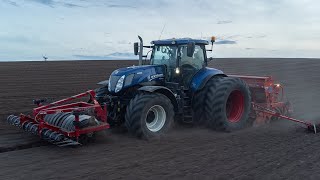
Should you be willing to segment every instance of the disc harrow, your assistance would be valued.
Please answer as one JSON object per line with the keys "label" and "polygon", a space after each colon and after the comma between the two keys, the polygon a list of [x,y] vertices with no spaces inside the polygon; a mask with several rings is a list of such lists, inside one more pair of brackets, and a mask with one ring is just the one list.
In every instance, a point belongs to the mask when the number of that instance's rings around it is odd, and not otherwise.
{"label": "disc harrow", "polygon": [[[7,117],[7,122],[12,125],[20,128],[25,131],[38,136],[47,141],[60,146],[79,145],[86,142],[84,141],[92,137],[94,133],[109,128],[106,117],[107,114],[106,107],[101,106],[96,100],[94,91],[91,90],[84,93],[45,105],[41,105],[46,101],[39,100],[35,100],[38,107],[33,110],[33,117],[22,114],[19,116],[11,115]],[[94,104],[83,102],[64,104],[67,102],[79,98],[81,98],[88,95],[90,96],[90,101]]]}

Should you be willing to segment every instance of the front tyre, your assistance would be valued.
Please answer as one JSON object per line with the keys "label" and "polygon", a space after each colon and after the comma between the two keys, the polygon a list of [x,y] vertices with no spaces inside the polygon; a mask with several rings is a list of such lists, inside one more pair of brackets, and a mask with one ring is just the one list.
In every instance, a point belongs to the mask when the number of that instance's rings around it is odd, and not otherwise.
{"label": "front tyre", "polygon": [[125,117],[125,124],[129,132],[138,137],[148,139],[155,138],[159,137],[169,130],[173,124],[174,118],[174,109],[172,104],[170,100],[165,96],[161,94],[155,93],[143,93],[137,95],[132,99],[127,107]]}

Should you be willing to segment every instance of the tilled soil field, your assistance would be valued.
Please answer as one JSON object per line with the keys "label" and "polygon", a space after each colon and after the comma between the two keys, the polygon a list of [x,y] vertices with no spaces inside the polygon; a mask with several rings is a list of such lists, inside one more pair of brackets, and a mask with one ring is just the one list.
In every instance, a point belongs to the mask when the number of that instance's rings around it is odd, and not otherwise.
{"label": "tilled soil field", "polygon": [[[61,148],[42,142],[38,138],[5,124],[6,115],[31,112],[33,106],[32,99],[39,97],[51,97],[58,99],[96,88],[95,83],[108,78],[109,74],[115,69],[135,64],[137,61],[69,61],[67,62],[28,62],[0,63],[0,134],[0,179],[56,179],[60,178],[75,179],[206,179],[320,179],[320,149],[320,136],[305,132],[303,128],[298,125],[285,121],[281,121],[232,133],[217,132],[199,127],[185,127],[177,126],[165,137],[159,140],[149,142],[136,139],[125,133],[118,133],[109,131],[100,133],[97,142],[77,148]],[[313,120],[320,120],[320,81],[319,76],[320,60],[300,59],[217,59],[209,65],[221,69],[228,74],[261,75],[271,75],[285,86],[287,96],[293,105],[295,117]]]}

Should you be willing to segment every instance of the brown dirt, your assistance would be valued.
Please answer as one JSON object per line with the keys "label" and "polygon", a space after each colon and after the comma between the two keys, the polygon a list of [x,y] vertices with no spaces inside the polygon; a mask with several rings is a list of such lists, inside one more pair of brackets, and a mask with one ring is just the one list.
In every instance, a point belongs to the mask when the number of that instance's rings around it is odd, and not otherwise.
{"label": "brown dirt", "polygon": [[[0,179],[56,179],[60,178],[75,179],[83,178],[88,179],[197,179],[295,179],[319,179],[320,160],[319,145],[319,136],[309,133],[305,133],[303,129],[290,122],[281,121],[268,125],[246,129],[235,133],[224,133],[193,127],[176,127],[165,137],[159,140],[151,142],[136,139],[126,134],[113,134],[109,132],[101,133],[96,143],[77,148],[61,148],[41,142],[38,138],[20,131],[1,122],[0,127]],[[30,112],[32,106],[32,99],[39,97],[53,97],[57,99],[97,87],[94,83],[106,79],[113,69],[135,64],[135,61],[73,61],[69,62],[32,62],[0,63],[0,118],[4,120],[8,114],[18,114],[22,112]],[[319,60],[301,59],[218,59],[209,65],[223,70],[227,73],[254,75],[272,75],[286,87],[287,95],[294,107],[296,117],[314,120],[320,119],[319,103],[320,97],[320,79],[318,78]]]}

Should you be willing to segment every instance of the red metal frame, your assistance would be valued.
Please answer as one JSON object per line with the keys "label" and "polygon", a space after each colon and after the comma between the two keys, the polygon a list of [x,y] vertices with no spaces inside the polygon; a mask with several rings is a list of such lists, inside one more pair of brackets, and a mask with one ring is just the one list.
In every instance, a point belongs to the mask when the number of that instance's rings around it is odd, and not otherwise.
{"label": "red metal frame", "polygon": [[[279,84],[275,84],[273,78],[270,76],[253,76],[233,75],[229,75],[232,77],[236,77],[240,78],[246,82],[250,89],[252,98],[252,102],[258,105],[276,112],[280,110],[282,112],[287,112],[291,111],[290,107],[284,102],[284,92],[283,87]],[[254,111],[252,114],[256,120],[257,123],[263,123],[266,121],[270,120],[273,116],[273,115],[266,113],[258,111]],[[255,99],[257,91],[258,90],[263,91],[264,93],[265,100],[263,102],[259,102]]]}
{"label": "red metal frame", "polygon": [[306,121],[300,120],[286,116],[285,116],[281,114],[271,110],[258,105],[259,104],[253,103],[252,104],[252,105],[255,111],[259,111],[270,115],[273,116],[279,117],[282,118],[295,122],[303,124],[307,126],[307,127],[315,125],[313,123]]}
{"label": "red metal frame", "polygon": [[[110,127],[107,121],[107,109],[106,105],[101,106],[95,98],[95,93],[92,89],[83,93],[51,103],[46,105],[38,104],[38,107],[33,109],[33,117],[22,114],[20,116],[20,125],[22,125],[26,122],[32,122],[39,125],[38,128],[38,133],[41,137],[41,131],[45,128],[49,129],[56,132],[63,134],[68,137],[78,139],[80,135],[100,131],[106,129]],[[47,123],[44,120],[45,115],[50,114],[65,112],[75,112],[75,121],[79,123],[79,114],[87,111],[93,111],[95,115],[96,119],[100,120],[100,124],[95,126],[91,126],[86,128],[80,129],[76,127],[74,131],[66,131],[60,128]],[[73,100],[81,98],[86,96],[89,96],[92,103],[83,102],[79,102],[64,104]]]}
{"label": "red metal frame", "polygon": [[[270,76],[253,76],[233,75],[229,75],[232,77],[237,77],[245,81],[249,87],[252,95],[252,109],[251,116],[256,119],[255,123],[259,124],[268,122],[273,117],[281,118],[287,120],[302,124],[316,133],[316,128],[314,124],[310,122],[296,119],[287,116],[280,113],[292,112],[290,105],[284,102],[284,91],[283,87],[279,84],[275,84],[273,78]],[[265,101],[263,102],[259,102],[254,98],[257,89],[264,89]]]}

